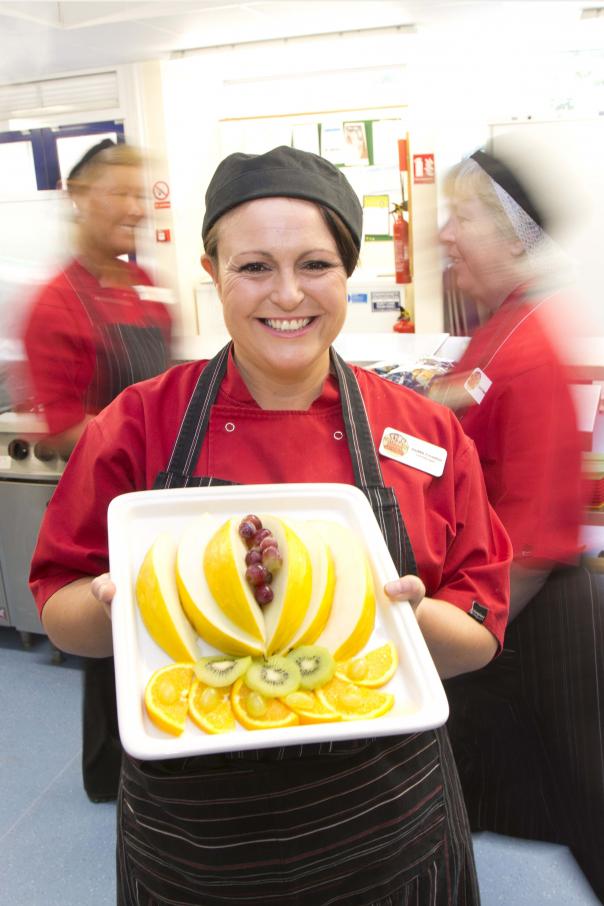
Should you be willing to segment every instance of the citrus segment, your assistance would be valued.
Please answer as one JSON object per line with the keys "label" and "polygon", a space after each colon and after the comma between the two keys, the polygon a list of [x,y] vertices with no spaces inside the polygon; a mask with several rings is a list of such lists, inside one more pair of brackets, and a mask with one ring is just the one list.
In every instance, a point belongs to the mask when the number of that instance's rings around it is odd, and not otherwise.
{"label": "citrus segment", "polygon": [[320,534],[315,531],[304,520],[294,524],[294,529],[308,550],[311,564],[311,575],[312,583],[310,599],[302,621],[297,631],[290,636],[288,647],[292,648],[298,646],[312,644],[324,629],[331,609],[333,599],[335,583],[335,570],[332,553]]}
{"label": "citrus segment", "polygon": [[188,706],[189,693],[194,677],[193,664],[183,663],[175,663],[159,669],[153,673],[146,686],[144,698],[145,706],[150,719],[161,730],[175,736],[181,735],[185,728]]}
{"label": "citrus segment", "polygon": [[381,716],[391,709],[394,703],[394,695],[359,686],[353,683],[334,677],[330,682],[316,691],[317,698],[322,702],[325,707],[331,708],[337,712],[343,720],[370,719]]}
{"label": "citrus segment", "polygon": [[277,541],[283,560],[281,567],[273,577],[272,588],[274,596],[272,601],[261,608],[266,632],[265,652],[269,655],[289,647],[291,638],[298,630],[308,609],[312,591],[312,570],[310,557],[307,548],[296,532],[282,520],[270,515],[260,515],[262,525],[271,532]]}
{"label": "citrus segment", "polygon": [[337,721],[341,720],[340,714],[324,704],[313,691],[300,690],[283,697],[282,701],[298,715],[301,724],[320,723]]}
{"label": "citrus segment", "polygon": [[234,656],[261,655],[264,649],[263,634],[247,632],[231,619],[218,604],[208,586],[203,570],[204,552],[209,541],[216,532],[216,521],[210,514],[204,514],[191,522],[184,531],[179,542],[176,560],[176,581],[183,608],[189,619],[201,637],[217,650]]}
{"label": "citrus segment", "polygon": [[[257,694],[248,688],[241,677],[233,685],[231,693],[231,703],[233,711],[239,723],[247,729],[267,729],[287,727],[296,725],[300,722],[298,716],[280,700],[275,698],[265,698],[266,709],[262,709],[255,707],[251,709],[258,712],[255,717],[248,708],[250,696],[257,696]],[[258,700],[253,697],[252,702],[256,705]]]}
{"label": "citrus segment", "polygon": [[189,693],[188,702],[189,716],[201,729],[210,734],[214,734],[232,731],[236,729],[236,724],[230,701],[230,687],[223,687],[219,688],[208,686],[199,680],[195,679]]}
{"label": "citrus segment", "polygon": [[369,688],[378,688],[386,684],[395,674],[398,664],[398,658],[396,649],[392,642],[388,642],[382,646],[358,658],[337,664],[336,675],[341,679],[352,681],[357,685]]}
{"label": "citrus segment", "polygon": [[337,660],[346,660],[355,656],[367,643],[374,628],[376,608],[372,573],[364,548],[354,533],[343,525],[327,521],[313,521],[308,524],[321,535],[331,550],[335,566],[335,588],[330,613],[325,627],[314,643],[326,647]]}
{"label": "citrus segment", "polygon": [[182,607],[179,598],[175,575],[176,551],[176,542],[169,533],[162,533],[157,537],[145,556],[137,577],[135,589],[137,602],[142,619],[149,633],[156,643],[175,661],[195,660],[200,656],[197,644],[197,636]]}

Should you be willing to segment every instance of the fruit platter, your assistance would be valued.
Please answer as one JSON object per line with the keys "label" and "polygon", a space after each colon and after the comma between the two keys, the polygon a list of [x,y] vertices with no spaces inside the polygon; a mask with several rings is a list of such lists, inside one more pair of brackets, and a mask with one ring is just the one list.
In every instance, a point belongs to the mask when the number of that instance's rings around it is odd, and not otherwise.
{"label": "fruit platter", "polygon": [[133,757],[152,759],[407,733],[442,725],[448,716],[447,698],[409,604],[392,602],[383,592],[383,585],[398,575],[367,499],[356,487],[336,484],[291,484],[213,487],[136,492],[115,498],[108,511],[110,570],[117,589],[112,618],[120,733],[124,747]]}

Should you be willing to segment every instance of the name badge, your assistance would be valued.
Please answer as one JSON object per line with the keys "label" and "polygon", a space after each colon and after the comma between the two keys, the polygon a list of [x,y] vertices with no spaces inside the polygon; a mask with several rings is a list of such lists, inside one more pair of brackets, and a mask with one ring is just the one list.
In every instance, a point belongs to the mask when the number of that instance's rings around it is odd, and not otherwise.
{"label": "name badge", "polygon": [[384,456],[437,477],[442,476],[447,456],[447,450],[392,428],[386,428],[383,434],[379,449],[380,453]]}
{"label": "name badge", "polygon": [[481,403],[493,383],[480,368],[475,368],[470,374],[464,384],[464,388],[477,403]]}

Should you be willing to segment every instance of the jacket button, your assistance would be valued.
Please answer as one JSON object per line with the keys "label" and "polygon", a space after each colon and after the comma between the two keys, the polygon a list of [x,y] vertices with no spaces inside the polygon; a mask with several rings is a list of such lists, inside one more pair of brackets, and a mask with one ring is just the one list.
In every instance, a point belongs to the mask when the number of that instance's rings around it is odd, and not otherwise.
{"label": "jacket button", "polygon": [[343,437],[343,432],[338,430],[334,432],[333,436],[335,440],[341,440]]}
{"label": "jacket button", "polygon": [[235,424],[231,422],[227,422],[224,427],[227,432],[233,432],[235,429]]}

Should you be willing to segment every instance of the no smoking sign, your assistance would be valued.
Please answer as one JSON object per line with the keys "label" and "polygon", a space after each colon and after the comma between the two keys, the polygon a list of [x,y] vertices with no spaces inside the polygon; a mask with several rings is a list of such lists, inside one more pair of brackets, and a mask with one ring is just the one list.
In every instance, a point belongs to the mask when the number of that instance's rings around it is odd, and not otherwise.
{"label": "no smoking sign", "polygon": [[170,189],[167,182],[160,180],[154,183],[152,190],[154,201],[154,206],[156,209],[165,208],[170,208],[171,204],[169,199],[170,193]]}

